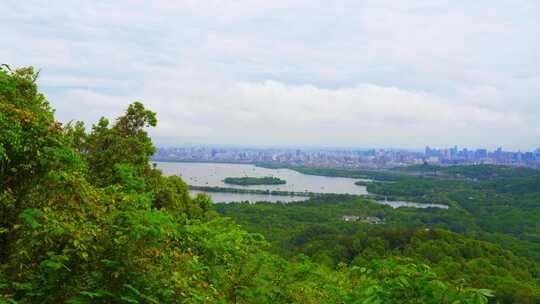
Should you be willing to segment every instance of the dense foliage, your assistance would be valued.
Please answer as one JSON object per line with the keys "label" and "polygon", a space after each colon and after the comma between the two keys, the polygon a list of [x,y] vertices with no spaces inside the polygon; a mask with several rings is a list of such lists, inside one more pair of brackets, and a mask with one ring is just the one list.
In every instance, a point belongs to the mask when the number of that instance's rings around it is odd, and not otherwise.
{"label": "dense foliage", "polygon": [[282,179],[275,177],[228,177],[223,180],[226,184],[241,185],[245,186],[254,185],[279,185],[286,184],[286,181]]}
{"label": "dense foliage", "polygon": [[411,225],[417,227],[439,227],[462,233],[474,233],[477,238],[498,243],[519,255],[526,256],[540,263],[540,171],[527,168],[492,165],[446,166],[416,165],[389,171],[375,172],[371,171],[324,168],[288,167],[301,173],[361,178],[372,177],[376,182],[358,181],[357,185],[366,186],[370,193],[391,199],[436,204],[449,205],[450,209],[442,213],[437,212],[432,215],[417,215]]}
{"label": "dense foliage", "polygon": [[410,259],[374,259],[360,263],[332,268],[314,263],[302,255],[288,261],[266,251],[268,244],[261,235],[246,232],[230,220],[216,215],[208,197],[200,195],[193,199],[189,197],[186,184],[179,177],[165,177],[147,162],[155,149],[144,128],[157,125],[156,115],[137,102],[129,106],[125,114],[111,123],[103,117],[88,133],[80,121],[63,125],[56,121],[48,102],[38,91],[35,83],[37,76],[31,68],[12,70],[8,67],[1,67],[0,75],[0,303],[427,303],[486,303],[487,290],[469,288],[462,282],[444,281],[429,267]]}
{"label": "dense foliage", "polygon": [[[518,256],[498,245],[481,241],[475,240],[472,234],[468,236],[449,232],[444,230],[419,227],[451,227],[453,222],[458,222],[463,226],[474,227],[474,222],[456,212],[451,219],[447,213],[452,210],[436,209],[393,208],[377,204],[368,199],[343,195],[327,195],[313,198],[306,202],[297,202],[284,204],[259,202],[255,204],[243,203],[217,204],[215,208],[222,214],[232,217],[249,231],[263,234],[272,244],[275,252],[285,257],[290,257],[300,253],[310,256],[313,261],[335,269],[343,263],[350,266],[363,265],[368,261],[393,258],[401,259],[407,258],[417,264],[428,264],[441,277],[448,281],[461,282],[480,288],[488,286],[495,291],[496,299],[502,303],[537,303],[540,299],[540,268],[531,260]],[[344,221],[344,216],[356,216],[360,218],[375,217],[382,219],[384,223],[376,225],[367,224],[360,220],[353,222]]]}
{"label": "dense foliage", "polygon": [[412,174],[406,172],[402,172],[383,170],[363,170],[353,169],[331,168],[316,167],[294,166],[285,164],[267,163],[256,163],[257,166],[267,168],[274,169],[287,168],[304,174],[325,176],[332,177],[346,177],[364,179],[375,179],[381,181],[395,181],[405,179]]}
{"label": "dense foliage", "polygon": [[[260,203],[255,205],[233,204],[216,206],[220,212],[234,218],[248,230],[262,233],[275,244],[276,251],[284,256],[301,252],[312,256],[316,261],[335,266],[341,262],[364,261],[364,254],[358,254],[353,245],[359,238],[363,240],[368,259],[383,258],[389,255],[414,257],[418,262],[431,264],[439,275],[452,280],[463,279],[477,287],[489,286],[496,291],[498,301],[505,303],[535,303],[540,301],[539,269],[536,263],[540,262],[540,172],[532,169],[488,165],[443,167],[422,165],[401,169],[393,182],[357,182],[367,187],[371,193],[398,200],[449,205],[448,210],[399,208],[395,210],[375,204],[371,200],[349,196],[332,196],[314,197],[309,202],[281,205]],[[469,235],[468,237],[496,243],[502,247],[490,247],[482,243],[437,230],[438,238],[447,238],[444,242],[421,238],[412,242],[412,237],[405,237],[407,229],[421,229],[409,234],[415,236],[424,228],[442,228]],[[345,215],[377,217],[384,220],[384,228],[400,228],[389,232],[375,232],[358,223],[344,223],[340,218]],[[335,170],[317,169],[323,173],[332,174]],[[399,244],[396,248],[395,235],[400,235]],[[473,247],[475,255],[465,252]],[[455,249],[465,253],[456,256]],[[476,265],[471,271],[470,265]]]}
{"label": "dense foliage", "polygon": [[496,240],[521,255],[527,256],[540,262],[540,171],[522,168],[509,168],[497,166],[470,166],[468,167],[441,168],[437,171],[449,172],[453,175],[467,176],[467,179],[427,178],[410,178],[394,183],[375,183],[368,185],[368,190],[374,193],[391,197],[422,202],[444,203],[452,206],[461,211],[474,222],[474,226],[450,227],[455,231],[475,231],[484,235],[487,239]]}
{"label": "dense foliage", "polygon": [[303,191],[301,192],[289,191],[262,189],[233,188],[229,187],[202,186],[195,186],[191,185],[188,187],[192,190],[196,190],[206,192],[235,193],[244,193],[259,194],[268,195],[295,196],[301,196],[305,197],[314,196],[318,196],[322,193],[318,193]]}
{"label": "dense foliage", "polygon": [[441,166],[424,164],[422,165],[415,165],[396,169],[397,171],[410,173],[416,175],[420,175],[440,177],[450,177],[459,178],[463,177],[471,179],[492,179],[515,178],[537,176],[535,177],[540,177],[540,171],[529,168],[497,165],[470,165],[448,166]]}

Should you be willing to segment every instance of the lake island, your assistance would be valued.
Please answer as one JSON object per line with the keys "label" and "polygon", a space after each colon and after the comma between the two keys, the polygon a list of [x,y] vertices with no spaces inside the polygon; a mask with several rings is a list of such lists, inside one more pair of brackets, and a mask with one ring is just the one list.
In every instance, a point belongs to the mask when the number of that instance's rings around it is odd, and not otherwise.
{"label": "lake island", "polygon": [[286,184],[286,180],[281,179],[276,177],[228,177],[223,180],[224,183],[229,184],[246,186],[255,185],[281,185]]}

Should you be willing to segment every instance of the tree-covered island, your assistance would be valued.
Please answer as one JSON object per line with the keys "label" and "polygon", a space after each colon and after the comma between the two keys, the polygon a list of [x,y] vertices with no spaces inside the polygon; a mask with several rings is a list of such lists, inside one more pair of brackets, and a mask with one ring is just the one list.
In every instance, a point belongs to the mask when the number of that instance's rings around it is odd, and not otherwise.
{"label": "tree-covered island", "polygon": [[228,177],[223,180],[226,184],[240,185],[244,186],[255,185],[281,185],[286,184],[286,180],[281,179],[276,177]]}

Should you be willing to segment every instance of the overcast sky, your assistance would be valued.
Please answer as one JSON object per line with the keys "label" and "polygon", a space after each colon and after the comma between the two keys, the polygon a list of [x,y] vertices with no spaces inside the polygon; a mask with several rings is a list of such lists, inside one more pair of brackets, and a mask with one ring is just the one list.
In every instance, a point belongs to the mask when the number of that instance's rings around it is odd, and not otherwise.
{"label": "overcast sky", "polygon": [[82,120],[90,124],[102,116],[115,117],[132,101],[139,100],[158,113],[158,127],[150,132],[158,145],[167,146],[189,143],[211,144],[295,145],[418,148],[425,146],[463,146],[530,150],[540,146],[540,1],[453,0],[293,1],[271,0],[249,1],[238,0],[150,1],[59,1],[1,0],[0,5],[0,61],[16,67],[31,65],[42,70],[39,82],[61,121]]}

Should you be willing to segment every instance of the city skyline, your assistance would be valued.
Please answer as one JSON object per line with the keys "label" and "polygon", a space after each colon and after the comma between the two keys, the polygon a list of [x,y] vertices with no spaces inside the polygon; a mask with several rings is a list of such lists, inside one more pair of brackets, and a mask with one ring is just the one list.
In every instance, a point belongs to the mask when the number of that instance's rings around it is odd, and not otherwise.
{"label": "city skyline", "polygon": [[331,167],[381,169],[391,169],[397,167],[425,164],[440,165],[470,165],[485,164],[522,166],[536,169],[540,169],[540,148],[530,151],[506,151],[500,147],[495,150],[459,148],[455,146],[447,148],[434,148],[426,146],[423,151],[416,151],[401,149],[375,149],[333,148],[320,149],[314,148],[278,148],[209,146],[160,147],[152,158],[156,161],[183,161],[206,162],[261,163],[272,163],[290,165],[318,167]]}
{"label": "city skyline", "polygon": [[535,152],[540,151],[540,142],[535,148],[523,150],[519,149],[507,149],[501,145],[481,146],[466,146],[454,144],[446,146],[438,146],[427,144],[415,148],[397,147],[373,146],[369,147],[357,145],[342,146],[322,145],[291,145],[269,144],[251,144],[247,143],[241,144],[213,143],[178,143],[180,144],[168,145],[157,145],[156,148],[181,148],[196,147],[219,148],[253,149],[284,149],[321,150],[356,150],[360,151],[377,150],[399,151],[424,152],[427,147],[441,150],[455,148],[472,150],[470,151],[481,150],[494,151],[500,148],[503,152]]}

